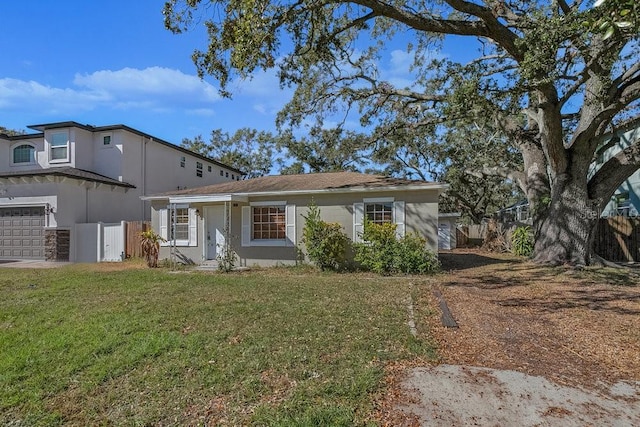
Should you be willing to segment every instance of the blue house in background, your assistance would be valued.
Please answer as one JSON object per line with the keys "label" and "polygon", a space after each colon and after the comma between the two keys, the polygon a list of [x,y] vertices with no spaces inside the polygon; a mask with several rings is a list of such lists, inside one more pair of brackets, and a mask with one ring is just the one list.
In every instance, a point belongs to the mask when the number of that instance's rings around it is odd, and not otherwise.
{"label": "blue house in background", "polygon": [[[640,168],[635,173],[630,176],[617,190],[603,211],[602,217],[619,216],[637,217],[640,216]],[[608,160],[624,149],[640,140],[640,117],[629,124],[629,125],[606,138],[599,149],[597,160],[594,162],[591,173],[593,173]]]}
{"label": "blue house in background", "polygon": [[[616,191],[602,213],[602,217],[622,216],[629,217],[640,217],[640,169],[633,173]],[[605,136],[598,150],[596,161],[592,165],[590,172],[590,177],[609,159],[640,139],[640,118],[637,118],[616,132]],[[522,200],[514,204],[500,210],[496,214],[500,222],[530,222],[528,200]]]}

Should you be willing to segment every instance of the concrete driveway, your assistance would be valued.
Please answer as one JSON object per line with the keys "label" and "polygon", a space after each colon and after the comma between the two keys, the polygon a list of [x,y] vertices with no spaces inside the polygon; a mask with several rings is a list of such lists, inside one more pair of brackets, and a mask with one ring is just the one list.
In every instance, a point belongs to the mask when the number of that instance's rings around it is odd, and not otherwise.
{"label": "concrete driveway", "polygon": [[56,268],[71,264],[70,262],[57,262],[38,260],[0,260],[0,268],[28,268],[37,269],[52,268]]}

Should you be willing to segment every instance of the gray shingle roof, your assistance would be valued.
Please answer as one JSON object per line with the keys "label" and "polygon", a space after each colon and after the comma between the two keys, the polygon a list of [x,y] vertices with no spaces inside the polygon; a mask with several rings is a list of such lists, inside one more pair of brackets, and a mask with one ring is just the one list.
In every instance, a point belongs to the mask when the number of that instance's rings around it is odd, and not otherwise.
{"label": "gray shingle roof", "polygon": [[417,186],[426,188],[441,188],[442,184],[437,183],[402,179],[354,172],[333,172],[331,173],[317,173],[309,174],[268,176],[240,181],[237,181],[175,191],[160,194],[157,196],[191,196],[221,194],[248,194],[282,192],[295,192],[331,190],[345,190],[354,188],[381,189],[392,187],[398,187]]}

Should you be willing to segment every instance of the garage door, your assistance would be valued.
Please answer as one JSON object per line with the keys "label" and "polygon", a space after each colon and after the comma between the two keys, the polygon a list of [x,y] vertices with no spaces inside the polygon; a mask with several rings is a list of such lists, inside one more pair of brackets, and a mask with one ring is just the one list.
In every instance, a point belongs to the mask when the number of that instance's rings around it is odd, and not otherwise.
{"label": "garage door", "polygon": [[0,208],[0,259],[44,259],[44,230],[45,220],[43,207],[13,207],[11,208]]}

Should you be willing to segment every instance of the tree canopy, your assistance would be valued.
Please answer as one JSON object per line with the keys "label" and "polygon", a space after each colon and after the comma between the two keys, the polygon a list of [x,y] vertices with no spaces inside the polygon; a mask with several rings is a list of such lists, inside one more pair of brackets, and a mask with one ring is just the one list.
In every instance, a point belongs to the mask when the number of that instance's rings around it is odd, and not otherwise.
{"label": "tree canopy", "polygon": [[203,137],[199,135],[192,139],[184,138],[181,145],[190,150],[215,159],[241,170],[247,178],[259,177],[268,174],[274,165],[274,138],[271,133],[248,128],[241,128],[231,135],[219,128],[212,131],[208,142],[204,141]]}
{"label": "tree canopy", "polygon": [[11,129],[1,126],[0,127],[0,134],[4,134],[9,136],[13,136],[20,135],[24,134],[24,131],[17,130]]}
{"label": "tree canopy", "polygon": [[[640,166],[640,142],[633,143],[592,174],[589,169],[599,146],[608,134],[638,118],[640,91],[640,61],[637,8],[633,0],[608,0],[596,8],[591,0],[516,0],[310,1],[231,0],[227,1],[171,0],[165,4],[165,25],[175,33],[187,30],[197,22],[205,22],[210,44],[192,54],[199,73],[217,78],[225,95],[230,79],[250,77],[258,69],[277,68],[282,85],[295,87],[295,95],[279,116],[279,125],[297,125],[314,116],[319,124],[339,110],[357,111],[363,125],[373,128],[380,148],[393,147],[393,141],[405,134],[443,135],[451,123],[478,124],[489,133],[500,132],[499,164],[473,165],[475,174],[504,176],[519,185],[532,207],[536,240],[534,256],[540,262],[589,264],[595,221],[617,187]],[[403,88],[379,78],[378,60],[387,43],[401,35],[407,42],[407,50],[413,57],[415,81]],[[475,59],[462,63],[452,57],[432,54],[447,36],[461,36],[479,44]],[[520,161],[514,164],[505,161],[512,146],[520,155]]]}

